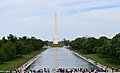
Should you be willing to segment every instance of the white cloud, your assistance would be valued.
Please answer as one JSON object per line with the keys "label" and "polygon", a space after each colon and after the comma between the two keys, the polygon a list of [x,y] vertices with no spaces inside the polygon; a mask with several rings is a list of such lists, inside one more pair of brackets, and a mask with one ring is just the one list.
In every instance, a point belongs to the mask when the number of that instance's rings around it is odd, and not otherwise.
{"label": "white cloud", "polygon": [[53,39],[54,27],[54,12],[56,11],[58,15],[59,31],[59,39],[66,37],[71,39],[77,36],[83,36],[88,35],[97,37],[101,35],[107,35],[108,37],[112,37],[112,36],[120,31],[119,29],[120,25],[120,8],[114,8],[104,9],[100,10],[100,9],[92,11],[84,12],[80,12],[80,10],[85,9],[93,8],[98,7],[109,6],[116,5],[120,5],[120,1],[118,0],[95,0],[79,0],[81,1],[75,0],[33,0],[4,0],[0,1],[0,26],[1,24],[0,31],[1,38],[3,34],[4,35],[8,35],[10,33],[12,33],[19,36],[26,35],[33,35],[39,38],[48,39],[52,40]]}

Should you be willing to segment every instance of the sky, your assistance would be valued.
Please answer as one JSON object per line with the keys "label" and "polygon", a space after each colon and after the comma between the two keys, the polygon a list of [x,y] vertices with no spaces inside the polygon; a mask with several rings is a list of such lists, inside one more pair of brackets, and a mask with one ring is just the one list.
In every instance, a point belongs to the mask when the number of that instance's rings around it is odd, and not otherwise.
{"label": "sky", "polygon": [[54,38],[54,20],[55,12],[57,13],[58,21],[58,36],[59,40],[62,40],[63,38],[70,39],[74,39],[78,37],[83,37],[87,35],[88,36],[99,38],[101,36],[108,36],[106,37],[111,38],[116,35],[114,34],[120,33],[120,0],[0,0],[0,38],[4,37],[2,36],[7,36],[10,34],[12,34],[18,37],[26,36],[30,37],[32,36],[45,40],[53,40]]}

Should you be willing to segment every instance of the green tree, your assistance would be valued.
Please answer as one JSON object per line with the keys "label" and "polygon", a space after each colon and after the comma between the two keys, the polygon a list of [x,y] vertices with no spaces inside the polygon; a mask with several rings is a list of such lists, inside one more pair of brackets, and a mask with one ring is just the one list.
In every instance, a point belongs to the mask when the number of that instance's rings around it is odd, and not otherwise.
{"label": "green tree", "polygon": [[16,54],[16,50],[14,44],[13,46],[13,42],[12,44],[9,40],[6,44],[3,44],[1,48],[5,50],[4,51],[6,54],[8,59],[9,59],[13,58]]}
{"label": "green tree", "polygon": [[9,36],[7,36],[9,41],[11,41],[13,44],[16,40],[17,42],[17,37],[12,35],[13,34],[9,34]]}
{"label": "green tree", "polygon": [[111,42],[112,46],[111,45],[112,50],[111,54],[112,56],[120,59],[120,53],[119,55],[120,49],[120,33],[118,34],[117,34],[112,38]]}
{"label": "green tree", "polygon": [[6,60],[7,56],[3,50],[4,49],[0,48],[0,62],[1,62],[5,60]]}

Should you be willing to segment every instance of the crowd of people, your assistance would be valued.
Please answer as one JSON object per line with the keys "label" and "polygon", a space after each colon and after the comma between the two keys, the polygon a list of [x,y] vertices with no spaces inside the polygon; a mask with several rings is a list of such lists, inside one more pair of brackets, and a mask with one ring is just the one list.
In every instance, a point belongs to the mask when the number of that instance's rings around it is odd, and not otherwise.
{"label": "crowd of people", "polygon": [[[101,69],[87,68],[60,68],[56,69],[42,68],[44,69],[35,70],[23,71],[16,69],[14,70],[16,71],[5,71],[5,73],[94,73],[103,72],[107,72],[109,71],[99,70]],[[111,69],[114,71],[112,72],[118,72],[120,68]]]}
{"label": "crowd of people", "polygon": [[[44,69],[34,70],[24,71],[24,73],[79,73],[83,72],[81,73],[87,72],[91,73],[92,72],[96,72],[96,73],[100,71],[98,69],[90,68],[60,68],[56,70],[57,69],[52,69],[52,70],[48,68],[42,68]],[[21,72],[16,70],[16,73],[20,73]]]}

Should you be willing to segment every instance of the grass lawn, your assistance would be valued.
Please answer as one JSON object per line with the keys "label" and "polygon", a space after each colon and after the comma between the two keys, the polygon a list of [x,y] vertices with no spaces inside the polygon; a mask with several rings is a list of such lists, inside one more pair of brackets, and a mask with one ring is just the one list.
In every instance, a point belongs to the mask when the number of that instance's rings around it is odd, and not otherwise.
{"label": "grass lawn", "polygon": [[63,44],[49,44],[50,47],[62,47],[66,45]]}
{"label": "grass lawn", "polygon": [[14,70],[14,69],[19,67],[25,63],[26,62],[33,58],[35,56],[43,51],[43,49],[41,49],[36,51],[35,51],[25,55],[22,55],[22,56],[11,61],[5,62],[1,64],[0,65],[0,71],[2,71],[6,69],[7,67],[7,70]]}
{"label": "grass lawn", "polygon": [[87,55],[83,55],[97,62],[107,66],[110,68],[114,67],[115,68],[119,67],[120,69],[120,61],[110,58],[106,57],[96,54],[85,54]]}
{"label": "grass lawn", "polygon": [[78,50],[71,49],[74,51],[82,55],[95,61],[99,63],[109,67],[109,68],[113,68],[111,67],[116,68],[118,68],[116,67],[120,68],[120,61],[119,61],[115,59],[103,56],[96,54],[84,54],[82,53]]}

